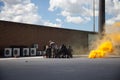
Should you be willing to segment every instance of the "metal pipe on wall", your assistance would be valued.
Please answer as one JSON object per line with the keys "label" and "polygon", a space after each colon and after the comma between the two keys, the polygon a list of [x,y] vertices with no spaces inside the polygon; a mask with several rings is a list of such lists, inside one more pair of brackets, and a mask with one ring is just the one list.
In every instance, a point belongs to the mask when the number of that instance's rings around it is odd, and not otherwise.
{"label": "metal pipe on wall", "polygon": [[99,30],[98,30],[100,35],[101,33],[102,35],[102,33],[104,30],[105,18],[105,0],[99,0]]}
{"label": "metal pipe on wall", "polygon": [[93,30],[95,33],[95,0],[93,0]]}

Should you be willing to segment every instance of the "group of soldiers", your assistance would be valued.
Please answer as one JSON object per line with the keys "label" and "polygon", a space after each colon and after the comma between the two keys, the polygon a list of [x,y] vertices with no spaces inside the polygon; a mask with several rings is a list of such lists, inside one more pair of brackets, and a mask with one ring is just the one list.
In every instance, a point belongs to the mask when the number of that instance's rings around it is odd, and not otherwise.
{"label": "group of soldiers", "polygon": [[73,57],[72,54],[73,50],[72,50],[71,46],[67,46],[69,47],[67,49],[66,45],[62,44],[58,49],[58,47],[56,43],[50,40],[49,43],[49,45],[46,45],[45,50],[47,59],[48,58],[72,58]]}

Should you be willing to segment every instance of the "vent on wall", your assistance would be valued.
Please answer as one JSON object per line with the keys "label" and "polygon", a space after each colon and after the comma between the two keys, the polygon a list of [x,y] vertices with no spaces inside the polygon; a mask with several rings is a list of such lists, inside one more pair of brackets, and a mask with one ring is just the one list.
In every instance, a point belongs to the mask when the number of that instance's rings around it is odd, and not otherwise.
{"label": "vent on wall", "polygon": [[36,56],[36,48],[30,48],[30,55],[32,56]]}
{"label": "vent on wall", "polygon": [[20,48],[13,48],[13,56],[15,57],[19,57],[20,55]]}
{"label": "vent on wall", "polygon": [[11,57],[12,55],[12,48],[5,48],[4,51],[4,56],[7,57]]}
{"label": "vent on wall", "polygon": [[23,48],[23,56],[29,56],[29,48]]}

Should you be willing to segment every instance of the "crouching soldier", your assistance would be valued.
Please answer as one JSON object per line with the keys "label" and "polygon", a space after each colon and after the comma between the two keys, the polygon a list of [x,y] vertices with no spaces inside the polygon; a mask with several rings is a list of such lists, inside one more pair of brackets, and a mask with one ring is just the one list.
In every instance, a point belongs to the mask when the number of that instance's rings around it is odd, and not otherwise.
{"label": "crouching soldier", "polygon": [[49,43],[50,48],[51,46],[51,57],[54,58],[55,58],[57,51],[57,44],[54,42],[50,40]]}
{"label": "crouching soldier", "polygon": [[47,45],[46,44],[46,49],[45,50],[46,54],[46,58],[51,58],[51,47]]}
{"label": "crouching soldier", "polygon": [[72,54],[73,50],[70,45],[68,48],[68,58],[72,58],[73,57]]}
{"label": "crouching soldier", "polygon": [[66,58],[68,53],[68,51],[66,45],[63,44],[61,47],[61,52],[60,50],[62,57],[62,58]]}

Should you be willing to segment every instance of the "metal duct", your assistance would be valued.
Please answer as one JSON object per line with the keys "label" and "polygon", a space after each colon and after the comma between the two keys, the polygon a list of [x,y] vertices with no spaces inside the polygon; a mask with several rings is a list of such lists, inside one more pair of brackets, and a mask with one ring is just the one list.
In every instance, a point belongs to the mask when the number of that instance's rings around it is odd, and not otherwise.
{"label": "metal duct", "polygon": [[101,35],[104,30],[105,18],[105,0],[99,0],[99,30],[98,30]]}

